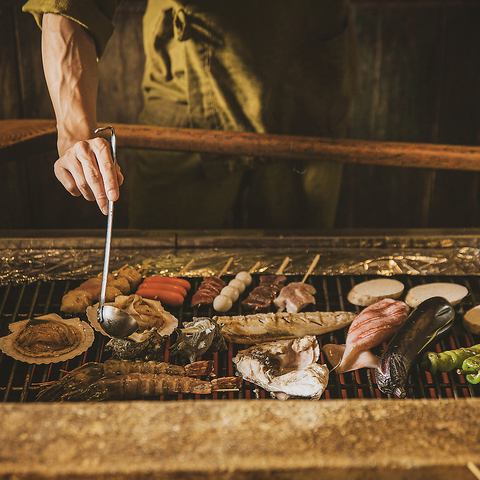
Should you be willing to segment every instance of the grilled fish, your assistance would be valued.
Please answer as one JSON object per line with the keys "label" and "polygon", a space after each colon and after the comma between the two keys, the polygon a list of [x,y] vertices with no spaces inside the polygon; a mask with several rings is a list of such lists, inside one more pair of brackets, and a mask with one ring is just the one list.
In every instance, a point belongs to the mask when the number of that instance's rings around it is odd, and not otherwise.
{"label": "grilled fish", "polygon": [[386,298],[365,308],[353,321],[348,332],[345,345],[327,344],[322,349],[331,365],[336,369],[337,373],[341,373],[362,368],[377,368],[379,364],[379,358],[369,351],[391,337],[407,319],[409,308],[404,302]]}
{"label": "grilled fish", "polygon": [[346,327],[353,321],[355,314],[351,312],[340,311],[336,312],[319,312],[289,313],[265,313],[236,316],[219,316],[214,318],[221,327],[224,338],[231,342],[241,344],[250,345],[275,340],[296,338],[308,335],[319,335]]}
{"label": "grilled fish", "polygon": [[319,345],[314,335],[290,340],[282,340],[260,344],[239,352],[233,359],[235,365],[238,372],[244,379],[261,387],[270,392],[273,398],[286,399],[291,396],[318,399],[322,394],[328,382],[328,368],[324,365],[320,365],[316,363],[319,357]]}

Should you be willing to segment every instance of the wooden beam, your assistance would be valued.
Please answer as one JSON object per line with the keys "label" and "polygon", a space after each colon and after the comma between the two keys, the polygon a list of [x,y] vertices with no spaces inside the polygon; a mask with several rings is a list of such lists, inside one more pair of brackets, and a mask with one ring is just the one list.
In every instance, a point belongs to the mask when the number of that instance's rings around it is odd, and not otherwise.
{"label": "wooden beam", "polygon": [[[115,124],[119,146],[170,151],[182,151],[234,155],[258,156],[316,161],[333,161],[343,163],[420,168],[480,171],[480,147],[466,146],[369,141],[345,139],[333,139],[240,132],[169,128],[141,125]],[[33,153],[55,145],[55,126],[53,121],[45,120],[0,120],[0,159],[13,158],[20,154]]]}

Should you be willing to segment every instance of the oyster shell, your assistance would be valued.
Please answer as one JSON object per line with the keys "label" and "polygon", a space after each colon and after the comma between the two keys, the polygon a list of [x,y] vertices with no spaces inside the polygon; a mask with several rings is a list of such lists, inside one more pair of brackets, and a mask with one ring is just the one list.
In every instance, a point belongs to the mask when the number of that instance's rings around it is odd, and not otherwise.
{"label": "oyster shell", "polygon": [[286,399],[291,396],[316,399],[320,398],[328,382],[329,372],[327,367],[316,363],[319,357],[320,349],[315,336],[307,336],[291,340],[282,340],[260,344],[241,351],[232,359],[239,374],[245,379],[261,387],[270,392],[273,398]]}
{"label": "oyster shell", "polygon": [[205,317],[194,317],[193,321],[184,323],[182,328],[177,330],[178,334],[177,340],[170,348],[172,355],[176,356],[191,363],[202,357],[208,351],[214,352],[226,349],[225,341],[221,334],[219,325],[212,319]]}
{"label": "oyster shell", "polygon": [[31,319],[19,321],[9,325],[10,334],[0,339],[0,349],[6,354],[20,361],[35,364],[45,364],[61,362],[73,358],[87,350],[92,344],[94,340],[94,333],[89,325],[78,318],[64,320],[58,314],[48,314]]}
{"label": "oyster shell", "polygon": [[[162,305],[159,301],[147,299],[135,294],[127,296],[121,295],[117,296],[114,301],[106,305],[112,305],[126,312],[135,318],[139,326],[139,330],[128,337],[129,340],[139,343],[143,342],[149,338],[149,331],[153,329],[161,336],[170,336],[178,325],[178,320],[174,316],[164,309]],[[97,317],[98,303],[86,309],[87,317],[94,329],[102,334],[111,338],[102,328]]]}

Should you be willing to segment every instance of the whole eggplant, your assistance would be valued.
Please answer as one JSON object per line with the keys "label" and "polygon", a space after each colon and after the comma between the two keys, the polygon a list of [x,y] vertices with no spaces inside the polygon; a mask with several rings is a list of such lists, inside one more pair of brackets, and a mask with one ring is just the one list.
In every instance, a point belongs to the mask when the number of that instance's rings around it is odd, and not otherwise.
{"label": "whole eggplant", "polygon": [[379,388],[384,394],[392,394],[399,398],[404,398],[406,394],[405,386],[410,368],[418,355],[442,333],[449,329],[453,323],[455,316],[454,309],[447,300],[441,297],[433,297],[422,302],[410,315],[391,340],[386,350],[381,357],[379,368],[375,371],[376,380]]}

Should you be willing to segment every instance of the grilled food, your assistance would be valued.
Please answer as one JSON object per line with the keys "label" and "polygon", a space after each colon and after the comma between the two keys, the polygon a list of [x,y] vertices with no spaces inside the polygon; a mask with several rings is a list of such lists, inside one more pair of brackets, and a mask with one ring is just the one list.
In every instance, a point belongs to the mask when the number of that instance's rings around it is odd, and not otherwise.
{"label": "grilled food", "polygon": [[355,314],[351,312],[338,311],[340,312],[308,312],[292,314],[288,313],[264,313],[236,316],[219,316],[213,318],[221,327],[221,332],[224,338],[233,343],[250,345],[273,340],[288,339],[310,335],[319,335],[343,328],[353,321]]}
{"label": "grilled food", "polygon": [[193,377],[208,375],[211,373],[211,362],[197,362],[184,367],[161,362],[130,362],[108,361],[102,364],[94,362],[83,365],[68,374],[58,382],[42,391],[36,401],[92,401],[138,399],[157,396],[161,394],[177,393],[209,394],[215,391],[238,389],[241,382],[241,378],[229,377],[220,378],[210,381],[201,380]]}
{"label": "grilled food", "polygon": [[468,289],[462,285],[452,283],[439,282],[435,283],[430,283],[417,286],[410,289],[406,296],[405,301],[410,307],[415,308],[421,303],[426,300],[433,297],[441,297],[447,300],[452,305],[456,305],[462,301],[468,294]]}
{"label": "grilled food", "polygon": [[380,390],[386,394],[390,394],[403,399],[406,395],[405,386],[410,368],[417,357],[425,348],[437,339],[439,335],[450,328],[453,323],[455,312],[452,306],[444,298],[434,297],[425,301],[414,310],[392,339],[381,358],[380,367],[375,371],[377,384]]}
{"label": "grilled food", "polygon": [[463,324],[466,330],[475,335],[480,335],[480,304],[468,310],[464,315],[463,320]]}
{"label": "grilled food", "polygon": [[404,285],[400,282],[393,279],[382,278],[371,280],[355,285],[349,293],[347,298],[350,303],[360,306],[368,306],[382,299],[387,298],[397,299],[401,296],[404,290]]}
{"label": "grilled food", "polygon": [[[101,276],[86,280],[78,287],[68,292],[63,296],[61,304],[61,311],[67,313],[81,313],[85,312],[86,308],[99,300],[101,285]],[[106,302],[113,302],[116,296],[130,293],[136,289],[141,280],[141,275],[135,268],[126,266],[111,274],[109,274],[108,279],[106,293]]]}
{"label": "grilled food", "polygon": [[226,348],[225,342],[221,334],[218,324],[209,318],[200,317],[202,318],[194,318],[192,322],[185,322],[182,328],[178,330],[178,337],[176,341],[171,347],[172,354],[188,361],[193,362],[209,351],[215,352]]}
{"label": "grilled food", "polygon": [[[145,341],[146,333],[153,328],[159,335],[168,336],[178,327],[178,320],[171,314],[165,310],[159,301],[145,299],[138,295],[135,294],[128,296],[121,295],[116,297],[112,305],[126,312],[134,318],[137,322],[139,327],[139,331],[134,333],[127,338],[133,341],[140,342]],[[98,304],[87,308],[87,317],[94,329],[98,331],[104,335],[109,336],[102,328],[97,318]]]}
{"label": "grilled food", "polygon": [[245,379],[261,387],[270,392],[273,398],[286,399],[292,396],[316,399],[320,398],[328,382],[328,368],[324,365],[320,365],[316,363],[319,357],[319,347],[315,336],[307,336],[302,338],[291,340],[283,340],[260,344],[239,352],[233,359],[239,374]]}
{"label": "grilled food", "polygon": [[272,305],[274,300],[286,282],[286,277],[283,275],[265,275],[260,278],[260,284],[252,290],[246,299],[241,304],[248,310],[256,312],[264,312],[269,310]]}
{"label": "grilled food", "polygon": [[213,276],[204,278],[197,291],[192,298],[191,305],[194,306],[208,305],[212,304],[216,296],[220,294],[221,290],[225,287],[225,282],[221,278]]}
{"label": "grilled food", "polygon": [[79,320],[78,318],[65,320],[56,314],[47,314],[33,319],[16,322],[9,325],[10,334],[0,339],[0,349],[6,354],[16,359],[27,363],[38,364],[45,364],[61,362],[75,357],[86,351],[92,345],[94,338],[94,333],[88,324]]}
{"label": "grilled food", "polygon": [[146,278],[140,285],[136,293],[144,298],[147,298],[161,301],[163,304],[175,307],[182,306],[190,288],[190,285],[188,281],[183,279],[171,277],[152,276]]}
{"label": "grilled food", "polygon": [[480,344],[469,347],[463,347],[458,349],[445,351],[439,353],[431,352],[427,352],[424,356],[422,363],[422,367],[434,374],[438,372],[448,372],[462,367],[462,363],[468,358],[480,354]]}
{"label": "grilled food", "polygon": [[391,337],[406,320],[409,310],[408,306],[403,302],[390,299],[384,299],[364,309],[353,321],[349,329],[346,340],[346,345],[327,344],[322,349],[331,365],[340,373],[367,367],[376,369],[380,363],[378,357],[369,351]]}
{"label": "grilled food", "polygon": [[304,309],[306,306],[315,304],[315,298],[316,290],[313,286],[306,283],[298,282],[292,282],[281,289],[279,296],[274,301],[275,305],[278,307],[280,312],[285,310],[289,313],[296,313]]}

